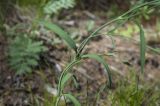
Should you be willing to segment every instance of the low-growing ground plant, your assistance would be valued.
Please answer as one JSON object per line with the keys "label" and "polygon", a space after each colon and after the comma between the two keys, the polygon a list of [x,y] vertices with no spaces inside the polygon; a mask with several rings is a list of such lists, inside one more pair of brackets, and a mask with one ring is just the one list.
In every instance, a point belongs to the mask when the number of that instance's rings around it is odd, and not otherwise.
{"label": "low-growing ground plant", "polygon": [[41,53],[47,50],[47,49],[44,45],[43,47],[43,42],[39,41],[36,41],[32,39],[28,36],[24,34],[25,35],[17,36],[12,40],[11,39],[9,47],[8,49],[9,63],[12,69],[16,71],[16,74],[23,74],[32,72],[32,68],[38,65],[38,62],[40,54]]}
{"label": "low-growing ground plant", "polygon": [[145,54],[147,46],[146,45],[145,39],[144,32],[142,27],[136,19],[135,17],[139,17],[137,16],[141,15],[141,8],[145,7],[146,6],[150,7],[150,9],[154,9],[153,8],[160,5],[160,1],[158,0],[154,0],[147,2],[143,2],[140,0],[140,2],[139,2],[129,10],[123,14],[112,20],[106,23],[98,28],[93,32],[77,47],[77,46],[73,39],[63,30],[58,26],[57,25],[47,21],[41,21],[40,23],[47,28],[54,32],[62,38],[70,48],[74,50],[75,52],[74,58],[72,60],[66,67],[61,74],[59,79],[58,86],[58,96],[55,104],[53,105],[58,106],[59,106],[59,102],[62,96],[72,101],[75,106],[81,106],[80,102],[73,96],[72,95],[72,94],[64,92],[64,89],[68,80],[72,78],[73,76],[72,67],[76,65],[86,59],[92,59],[96,60],[102,64],[103,64],[104,68],[106,69],[104,70],[106,74],[108,79],[106,83],[107,83],[108,87],[111,87],[112,85],[112,81],[110,69],[108,65],[104,59],[103,60],[103,55],[95,54],[85,54],[84,55],[83,50],[92,38],[97,37],[95,36],[100,35],[99,32],[103,29],[111,24],[116,23],[118,23],[118,25],[113,29],[107,32],[108,35],[111,35],[117,28],[121,26],[129,20],[135,22],[135,23],[138,27],[140,32],[140,51],[141,61],[140,59],[141,67],[141,71],[143,74],[145,62]]}
{"label": "low-growing ground plant", "polygon": [[[151,86],[146,86],[146,84],[143,84],[142,86],[143,79],[139,76],[137,75],[135,70],[130,70],[130,74],[126,77],[124,77],[124,79],[119,80],[118,83],[117,87],[114,92],[110,92],[109,90],[108,100],[110,103],[110,105],[115,106],[119,105],[120,106],[140,106],[144,105],[151,106],[158,106],[158,104],[160,97],[159,89],[155,90],[156,88],[156,87],[155,83],[151,84],[149,85]],[[149,84],[148,82],[147,84]]]}

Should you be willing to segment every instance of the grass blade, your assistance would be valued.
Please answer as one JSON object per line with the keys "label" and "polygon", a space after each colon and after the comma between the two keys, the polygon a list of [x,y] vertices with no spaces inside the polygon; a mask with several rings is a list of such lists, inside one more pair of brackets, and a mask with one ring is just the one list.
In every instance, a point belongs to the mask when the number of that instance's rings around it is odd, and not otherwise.
{"label": "grass blade", "polygon": [[65,97],[71,100],[74,104],[74,106],[81,106],[81,105],[77,99],[73,96],[70,94],[64,94]]}
{"label": "grass blade", "polygon": [[99,62],[104,65],[105,71],[107,73],[109,82],[109,87],[111,87],[112,81],[111,76],[110,69],[108,65],[102,57],[98,55],[94,54],[85,54],[87,55],[83,55],[82,58],[89,58],[97,60]]}
{"label": "grass blade", "polygon": [[58,88],[58,95],[60,95],[61,94],[63,89],[62,89],[61,85],[64,85],[62,84],[61,84],[63,79],[64,79],[64,75],[65,77],[67,73],[69,73],[70,70],[71,72],[71,68],[75,65],[81,62],[78,60],[74,61],[73,61],[69,64],[68,65],[61,74],[60,79],[59,77]]}
{"label": "grass blade", "polygon": [[147,48],[151,50],[153,52],[157,54],[160,54],[160,48],[154,48],[150,46],[147,46]]}
{"label": "grass blade", "polygon": [[41,21],[39,22],[47,28],[51,30],[64,40],[68,45],[68,46],[76,51],[77,51],[76,43],[74,41],[67,33],[68,32],[66,32],[61,28],[57,25],[46,21]]}
{"label": "grass blade", "polygon": [[72,74],[71,73],[67,73],[63,78],[61,81],[61,89],[64,89],[66,83],[72,76]]}
{"label": "grass blade", "polygon": [[144,32],[142,27],[137,21],[136,23],[139,28],[140,32],[140,56],[141,70],[142,74],[144,72],[145,60],[146,46],[146,44]]}

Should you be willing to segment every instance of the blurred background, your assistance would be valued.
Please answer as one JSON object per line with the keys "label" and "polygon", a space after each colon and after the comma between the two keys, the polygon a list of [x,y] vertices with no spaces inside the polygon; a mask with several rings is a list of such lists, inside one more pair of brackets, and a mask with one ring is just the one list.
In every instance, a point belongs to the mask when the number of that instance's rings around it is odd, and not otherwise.
{"label": "blurred background", "polygon": [[[102,25],[111,20],[121,15],[138,4],[157,0],[0,0],[0,106],[54,106],[55,99],[57,96],[57,85],[60,74],[65,67],[73,58],[74,52],[65,45],[64,41],[53,32],[49,30],[39,23],[40,20],[45,20],[51,23],[54,23],[66,31],[71,38],[76,42],[77,46],[94,31]],[[111,24],[98,33],[100,35],[94,38],[93,38],[85,48],[83,52],[86,53],[96,53],[104,56],[105,59],[111,70],[113,84],[111,88],[107,88],[105,84],[107,80],[106,76],[104,72],[104,67],[99,63],[93,60],[86,60],[76,67],[73,67],[73,72],[76,77],[76,85],[73,80],[68,81],[64,92],[71,92],[80,102],[84,106],[160,106],[160,55],[160,5],[153,6],[147,5],[138,10],[139,15],[124,22],[119,22]],[[147,45],[144,75],[140,73],[141,63],[140,64],[139,33],[139,29],[135,22],[136,21],[141,23],[143,27]],[[61,100],[60,106],[73,106],[73,104],[69,101]],[[111,34],[107,32],[116,28]]]}

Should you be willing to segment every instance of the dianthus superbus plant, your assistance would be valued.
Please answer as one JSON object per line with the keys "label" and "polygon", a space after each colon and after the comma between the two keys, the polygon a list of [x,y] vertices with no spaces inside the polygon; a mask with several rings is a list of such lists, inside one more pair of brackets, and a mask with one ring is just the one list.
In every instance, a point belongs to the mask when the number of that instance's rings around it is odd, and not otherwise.
{"label": "dianthus superbus plant", "polygon": [[141,15],[141,8],[145,7],[143,6],[148,6],[150,10],[157,6],[160,6],[160,1],[158,0],[154,0],[147,2],[143,2],[143,0],[139,0],[141,1],[139,2],[129,10],[123,14],[108,22],[98,28],[87,37],[77,48],[76,44],[72,38],[63,30],[58,26],[49,22],[45,21],[41,21],[41,24],[45,26],[47,28],[51,30],[61,37],[66,43],[69,47],[75,51],[75,54],[73,59],[66,67],[61,74],[59,79],[58,86],[58,95],[57,100],[55,104],[55,106],[58,106],[58,104],[62,96],[63,96],[69,99],[73,102],[75,106],[79,106],[81,105],[75,97],[68,93],[64,93],[64,90],[63,92],[66,83],[69,79],[73,77],[72,71],[72,67],[81,62],[82,60],[87,59],[94,59],[104,65],[106,76],[107,74],[108,81],[108,83],[107,81],[109,88],[112,84],[112,80],[109,66],[108,65],[105,60],[104,60],[102,55],[94,54],[85,54],[84,55],[83,50],[85,47],[89,42],[93,38],[97,36],[101,30],[110,25],[114,23],[120,23],[111,30],[106,33],[109,35],[113,33],[117,28],[121,26],[125,23],[130,20],[135,22],[135,24],[139,27],[140,33],[140,45],[141,67],[141,71],[143,74],[145,62],[145,54],[147,46],[146,45],[145,39],[144,32],[142,27],[136,19],[137,16]]}

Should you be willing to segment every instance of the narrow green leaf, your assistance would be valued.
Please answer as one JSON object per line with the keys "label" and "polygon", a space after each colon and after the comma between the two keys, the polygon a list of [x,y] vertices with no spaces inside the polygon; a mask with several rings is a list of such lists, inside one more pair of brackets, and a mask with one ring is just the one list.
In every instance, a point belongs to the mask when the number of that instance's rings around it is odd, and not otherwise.
{"label": "narrow green leaf", "polygon": [[75,75],[74,74],[72,78],[75,88],[76,87],[77,90],[80,86]]}
{"label": "narrow green leaf", "polygon": [[68,46],[76,51],[77,49],[76,44],[72,38],[66,33],[68,32],[66,32],[61,28],[55,24],[45,21],[43,21],[39,22],[45,26],[45,27],[49,29],[55,33],[65,41],[68,45]]}
{"label": "narrow green leaf", "polygon": [[154,48],[150,46],[147,46],[148,48],[149,49],[155,53],[158,54],[160,54],[160,48]]}
{"label": "narrow green leaf", "polygon": [[96,103],[99,101],[101,94],[105,89],[106,88],[106,84],[105,84],[103,85],[102,85],[96,95]]}
{"label": "narrow green leaf", "polygon": [[77,99],[73,96],[70,94],[64,94],[65,97],[69,99],[73,102],[75,106],[81,106],[81,105]]}
{"label": "narrow green leaf", "polygon": [[105,69],[105,71],[108,75],[109,85],[111,88],[112,81],[111,76],[110,69],[108,65],[102,57],[98,55],[94,54],[85,54],[87,55],[83,55],[82,58],[89,58],[94,59],[103,64]]}
{"label": "narrow green leaf", "polygon": [[72,76],[72,74],[71,73],[67,73],[63,78],[61,81],[61,89],[64,89],[66,83]]}
{"label": "narrow green leaf", "polygon": [[61,94],[63,89],[62,89],[61,85],[64,85],[60,83],[64,82],[61,80],[63,80],[65,75],[70,72],[72,67],[77,64],[80,63],[80,60],[76,60],[71,62],[67,65],[67,66],[63,71],[61,74],[60,79],[59,77],[58,88],[58,95],[60,95]]}
{"label": "narrow green leaf", "polygon": [[140,57],[141,67],[141,71],[144,72],[145,60],[146,46],[146,44],[144,32],[142,27],[137,21],[136,23],[139,28],[140,32]]}

